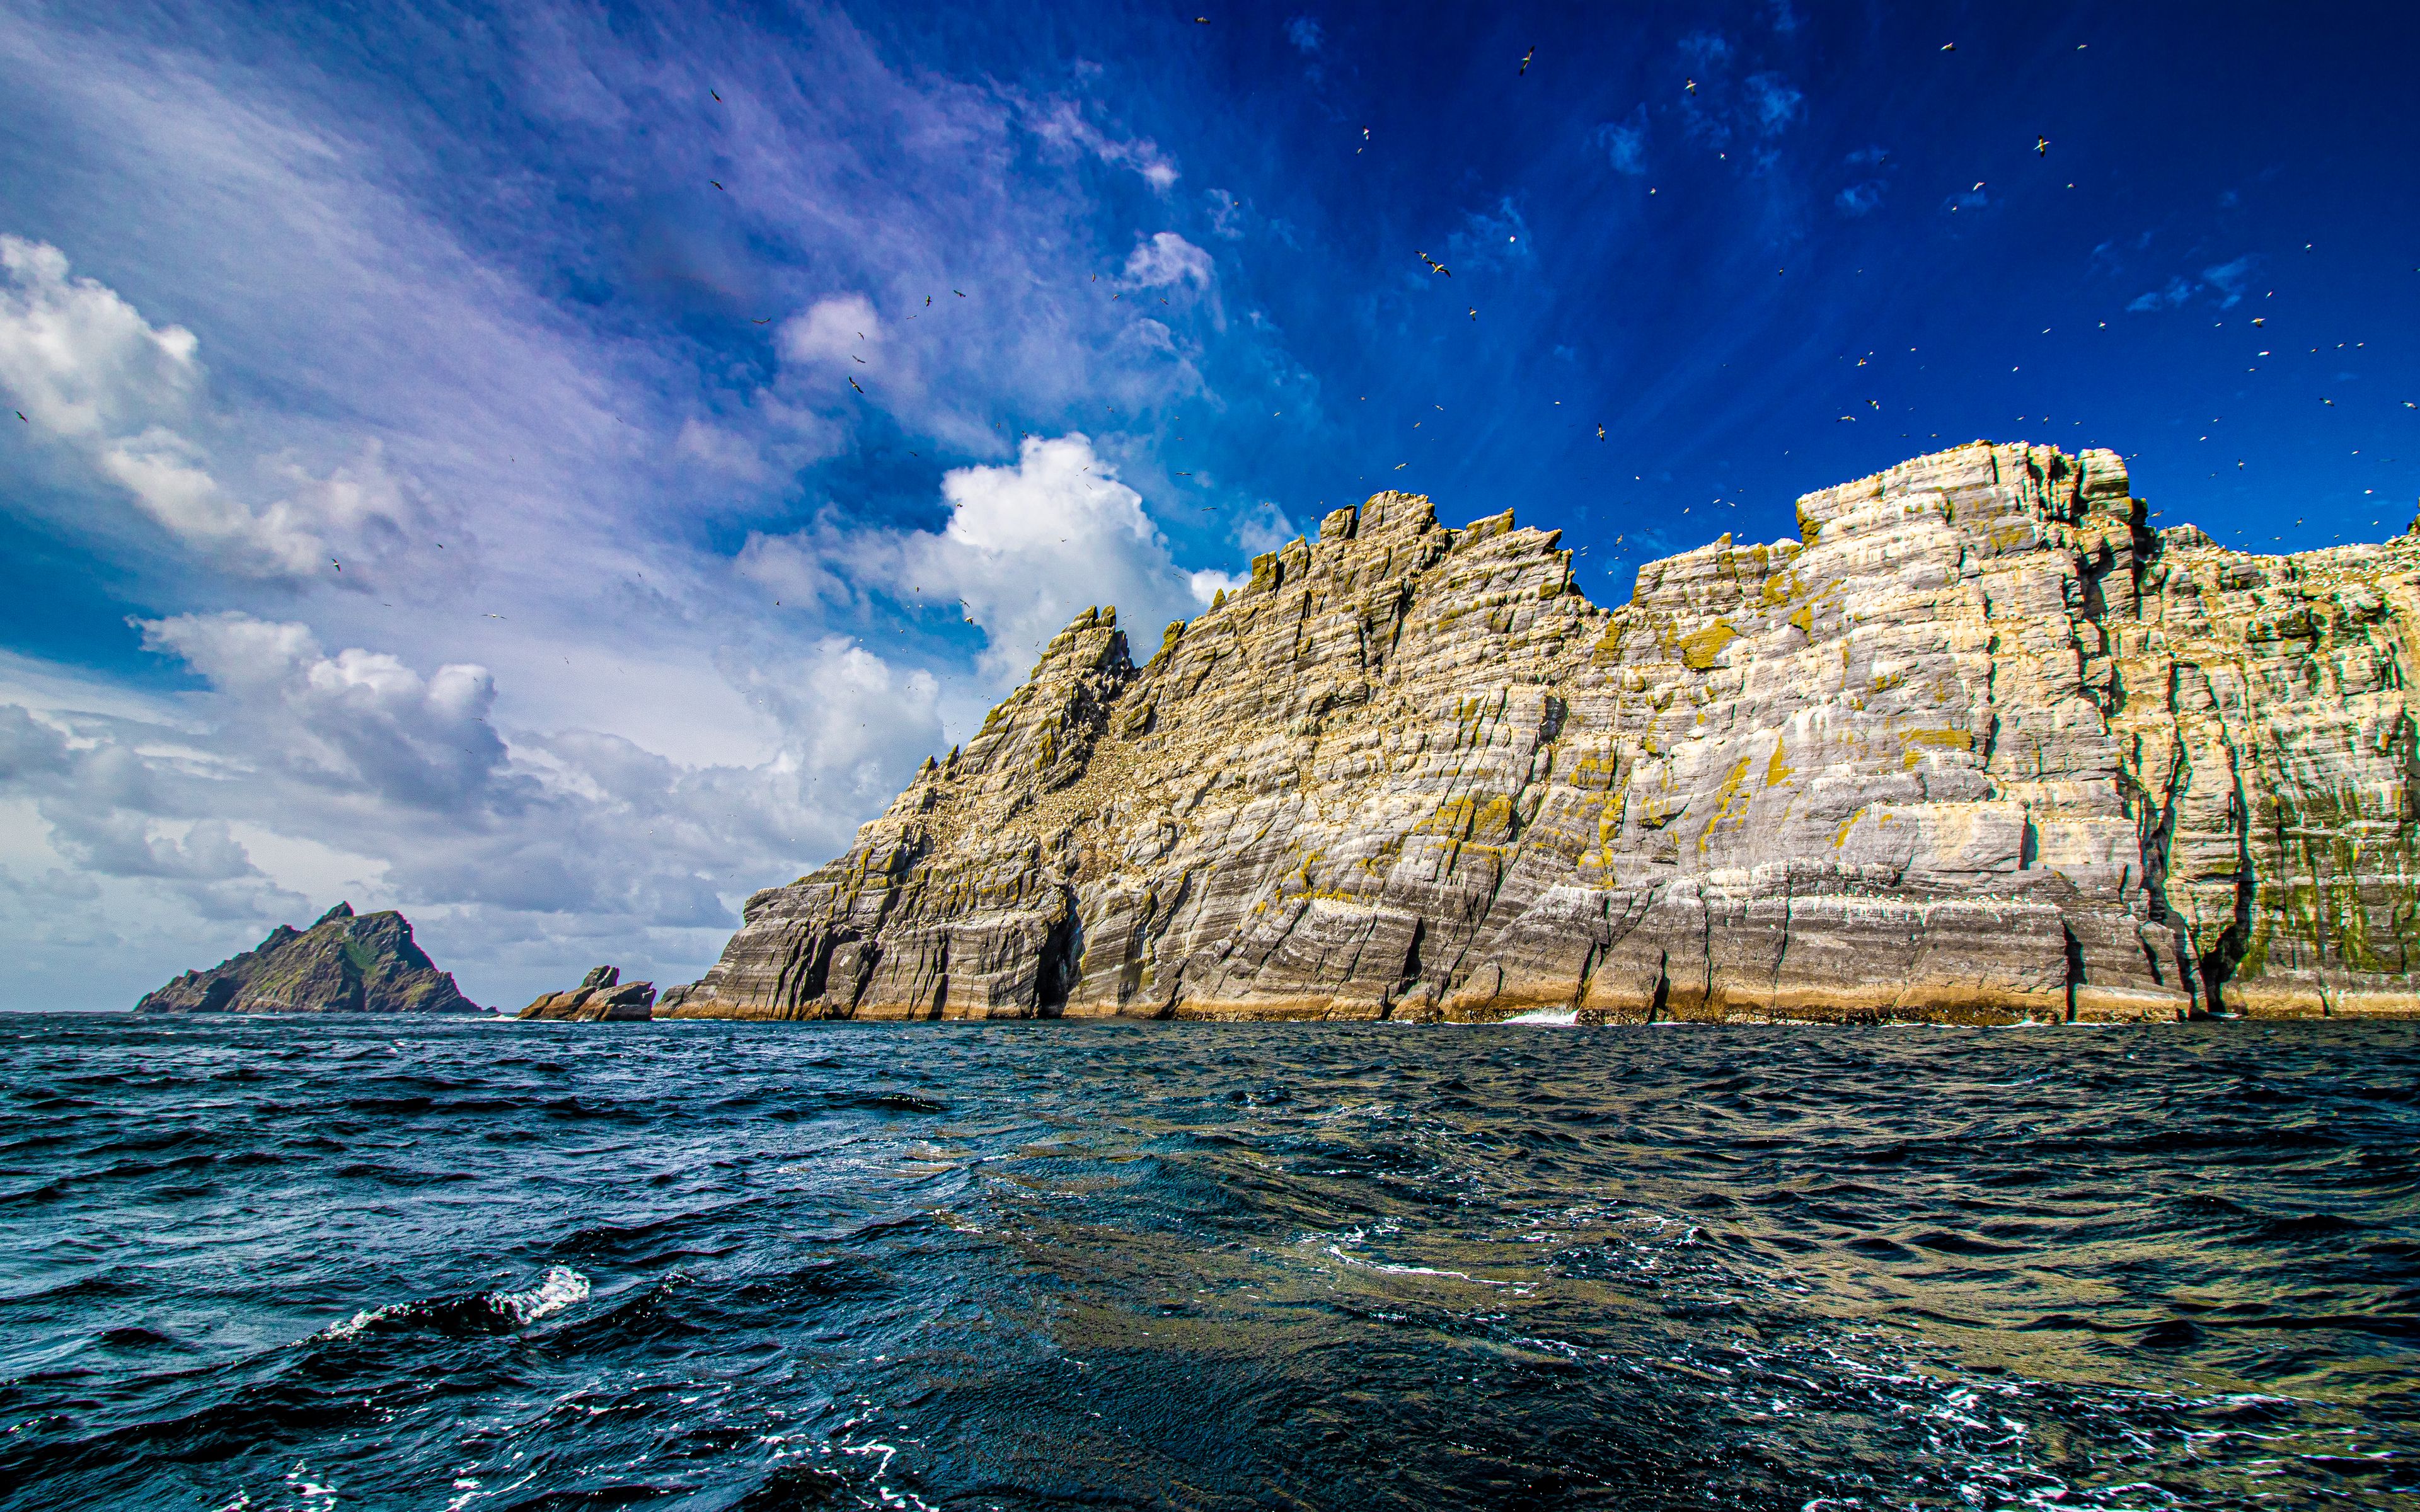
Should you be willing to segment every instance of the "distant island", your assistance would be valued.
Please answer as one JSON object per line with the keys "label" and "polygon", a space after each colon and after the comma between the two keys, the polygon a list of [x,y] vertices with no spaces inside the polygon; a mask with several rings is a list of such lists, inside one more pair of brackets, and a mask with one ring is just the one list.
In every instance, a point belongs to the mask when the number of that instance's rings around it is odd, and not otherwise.
{"label": "distant island", "polygon": [[138,1013],[189,1012],[293,1013],[487,1012],[458,991],[451,975],[440,970],[413,940],[411,925],[395,910],[356,916],[348,903],[338,903],[304,932],[281,924],[256,948],[206,971],[190,971],[139,1000]]}
{"label": "distant island", "polygon": [[743,926],[702,980],[663,992],[655,1017],[849,1018],[1156,1017],[1491,1020],[1543,1010],[1594,1023],[1676,1020],[2168,1021],[2203,1014],[2419,1016],[2414,831],[2420,765],[2404,658],[2420,651],[2420,536],[2277,557],[2226,550],[2191,525],[2156,530],[2116,453],[1974,442],[1799,501],[1799,540],[1711,546],[1642,566],[1631,602],[1608,610],[1584,597],[1555,533],[1517,528],[1510,512],[1448,530],[1425,498],[1383,492],[1254,563],[1250,580],[1134,664],[1112,609],[1079,615],[967,745],[926,765],[839,860],[748,900]]}

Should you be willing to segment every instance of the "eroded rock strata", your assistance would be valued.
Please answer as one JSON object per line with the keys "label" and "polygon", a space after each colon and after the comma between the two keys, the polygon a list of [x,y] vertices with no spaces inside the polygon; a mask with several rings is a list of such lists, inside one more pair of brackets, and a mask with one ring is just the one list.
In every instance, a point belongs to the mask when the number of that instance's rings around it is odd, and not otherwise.
{"label": "eroded rock strata", "polygon": [[281,924],[256,948],[206,971],[190,971],[139,1000],[135,1011],[349,1012],[487,1011],[461,995],[450,974],[440,970],[414,941],[410,923],[396,911],[356,916],[349,903],[340,903],[303,932]]}
{"label": "eroded rock strata", "polygon": [[1486,1019],[1553,1005],[1598,1019],[2164,1020],[2199,1013],[2413,1015],[2415,739],[2403,671],[2420,618],[2420,537],[2273,558],[2223,550],[2189,525],[2153,532],[2116,454],[1974,443],[1800,500],[1801,540],[1710,546],[1643,567],[1631,603],[1607,611],[1581,596],[1557,538],[1499,516],[1447,530],[1423,498],[1384,492],[1255,563],[1250,584],[1132,663],[1112,610],[1079,616],[964,748],[931,763],[844,857],[746,903],[745,924],[704,980],[664,993],[657,1015],[862,1018],[1102,1016]]}
{"label": "eroded rock strata", "polygon": [[541,995],[516,1016],[520,1019],[553,1020],[579,1022],[622,1022],[650,1020],[657,991],[650,982],[621,983],[619,967],[602,964],[591,970],[576,989]]}

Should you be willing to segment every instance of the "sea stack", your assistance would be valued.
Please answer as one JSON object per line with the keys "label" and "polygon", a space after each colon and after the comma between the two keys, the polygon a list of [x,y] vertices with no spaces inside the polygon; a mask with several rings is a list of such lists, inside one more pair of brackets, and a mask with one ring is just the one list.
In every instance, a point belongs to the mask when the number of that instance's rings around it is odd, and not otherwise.
{"label": "sea stack", "polygon": [[581,1022],[618,1022],[650,1020],[657,992],[651,982],[621,983],[618,966],[602,965],[593,968],[575,990],[542,995],[516,1016],[520,1019],[559,1020]]}
{"label": "sea stack", "polygon": [[440,970],[413,940],[411,924],[395,910],[356,916],[348,903],[339,903],[304,932],[280,925],[257,947],[206,971],[189,971],[139,1001],[136,1012],[486,1012],[461,995],[450,974]]}
{"label": "sea stack", "polygon": [[1103,1016],[1487,1020],[1559,1007],[1598,1023],[1669,1019],[2164,1021],[2202,1014],[2413,1016],[2419,754],[2403,659],[2420,650],[2420,537],[2273,557],[2229,551],[2189,525],[2155,531],[2116,453],[1975,442],[1801,499],[1797,540],[1709,546],[1641,567],[1632,601],[1609,611],[1587,601],[1556,538],[1501,515],[1445,529],[1426,498],[1382,492],[1255,563],[1249,583],[1133,663],[1112,610],[1079,615],[964,748],[927,764],[845,855],[793,884],[757,893],[714,969],[663,995],[657,1016],[877,1018]]}

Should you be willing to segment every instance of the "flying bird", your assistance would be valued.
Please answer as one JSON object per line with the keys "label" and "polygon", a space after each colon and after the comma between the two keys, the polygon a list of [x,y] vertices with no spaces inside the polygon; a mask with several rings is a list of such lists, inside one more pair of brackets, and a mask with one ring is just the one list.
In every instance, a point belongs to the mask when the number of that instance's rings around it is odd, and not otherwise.
{"label": "flying bird", "polygon": [[1475,307],[1470,307],[1468,311],[1469,317],[1475,321],[1477,317],[1477,312]]}
{"label": "flying bird", "polygon": [[21,421],[29,424],[26,418],[21,409],[14,412]]}
{"label": "flying bird", "polygon": [[2038,135],[2036,147],[2038,155],[2046,156],[2047,148],[2050,144],[2048,137]]}
{"label": "flying bird", "polygon": [[332,564],[337,572],[342,573],[341,563],[332,558]]}
{"label": "flying bird", "polygon": [[1407,463],[1400,463],[1395,466],[1394,471],[1401,471],[1407,467]]}
{"label": "flying bird", "polygon": [[709,180],[711,185],[721,191],[724,191],[724,187],[719,181]]}
{"label": "flying bird", "polygon": [[1868,402],[1870,408],[1879,410],[1881,408],[1879,401],[1869,398]]}
{"label": "flying bird", "polygon": [[1524,76],[1535,53],[1535,48],[1531,47],[1525,54],[1521,62],[1519,69],[1519,75]]}
{"label": "flying bird", "polygon": [[1684,90],[1686,94],[1693,96],[1697,93],[1697,82],[1693,79],[1684,79]]}
{"label": "flying bird", "polygon": [[752,317],[752,323],[760,324],[769,323],[770,317]]}
{"label": "flying bird", "polygon": [[2331,398],[2322,398],[2322,404],[2334,408],[2334,400]]}
{"label": "flying bird", "polygon": [[1855,418],[1852,415],[1843,415],[1838,418],[1838,422],[1842,423],[1855,423]]}
{"label": "flying bird", "polygon": [[1956,51],[1956,45],[1953,41],[1949,43],[1946,43],[1941,47],[1940,52],[1948,53]]}
{"label": "flying bird", "polygon": [[952,292],[961,298],[967,298],[962,291],[958,291],[954,288]]}
{"label": "flying bird", "polygon": [[721,98],[718,92],[710,88],[709,92],[713,99],[719,102],[721,101]]}
{"label": "flying bird", "polygon": [[925,306],[929,308],[932,303],[932,296],[926,296],[924,302]]}
{"label": "flying bird", "polygon": [[848,380],[852,389],[863,395],[864,392],[852,376]]}
{"label": "flying bird", "polygon": [[852,354],[852,360],[863,364],[865,360],[861,357],[857,357]]}
{"label": "flying bird", "polygon": [[1416,251],[1416,255],[1435,273],[1451,276],[1450,269],[1429,256],[1423,252]]}
{"label": "flying bird", "polygon": [[1597,439],[1601,440],[1605,440],[1606,433],[1604,425],[1601,424],[1596,426]]}

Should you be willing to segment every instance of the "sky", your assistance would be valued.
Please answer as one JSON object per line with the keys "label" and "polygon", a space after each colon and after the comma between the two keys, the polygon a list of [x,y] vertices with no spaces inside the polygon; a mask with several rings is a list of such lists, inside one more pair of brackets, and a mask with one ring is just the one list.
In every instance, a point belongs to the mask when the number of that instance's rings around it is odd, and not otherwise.
{"label": "sky", "polygon": [[1597,602],[1624,600],[1638,563],[1717,538],[1794,538],[1793,498],[1974,439],[2118,449],[2150,508],[2249,549],[2292,550],[2400,532],[2420,498],[2420,11],[2389,6],[2083,5],[1183,6],[77,5],[0,4],[0,1007],[112,1008],[332,906],[400,907],[473,998],[512,1009],[604,962],[668,985],[709,964],[749,895],[838,856],[922,762],[965,737],[1076,612],[1111,603],[1142,648],[1325,512],[1388,486],[1429,494],[1449,524],[1501,511],[1563,533]]}

